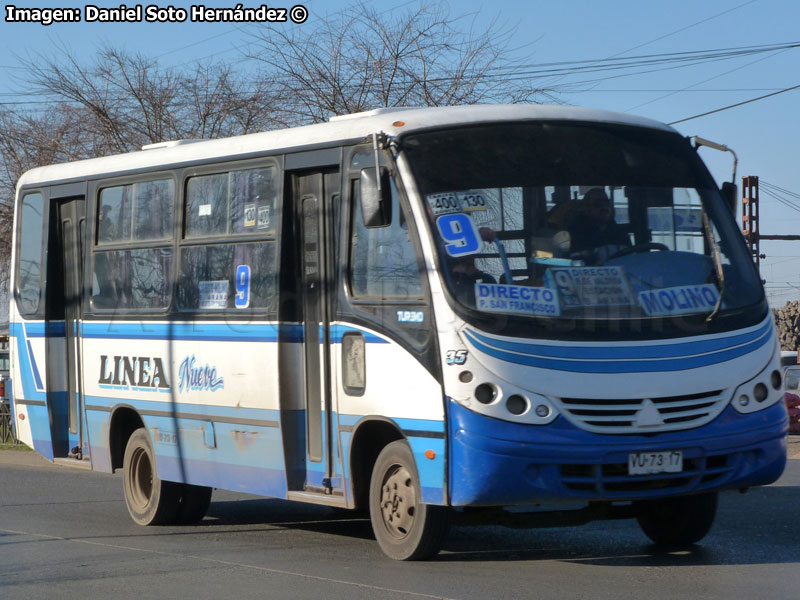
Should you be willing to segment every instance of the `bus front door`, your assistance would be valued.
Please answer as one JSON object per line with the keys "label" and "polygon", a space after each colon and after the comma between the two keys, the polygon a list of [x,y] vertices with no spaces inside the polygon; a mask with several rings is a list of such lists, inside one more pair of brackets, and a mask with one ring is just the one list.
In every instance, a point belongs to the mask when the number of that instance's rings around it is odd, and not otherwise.
{"label": "bus front door", "polygon": [[[83,250],[83,234],[85,230],[85,202],[82,197],[58,201],[54,206],[57,223],[55,228],[56,238],[53,242],[56,260],[51,263],[52,282],[57,284],[48,287],[48,347],[49,381],[61,382],[48,390],[48,401],[50,405],[54,453],[54,457],[72,456],[81,459],[88,450],[82,406],[80,339],[82,312],[81,306],[83,274],[82,264]],[[55,329],[60,329],[62,321],[64,325],[63,339]],[[50,380],[57,372],[60,376]]]}
{"label": "bus front door", "polygon": [[287,458],[296,465],[288,477],[290,496],[292,491],[304,494],[322,494],[334,501],[342,496],[342,480],[335,475],[330,357],[330,328],[329,323],[332,271],[330,211],[331,196],[338,194],[339,173],[317,171],[291,175],[295,222],[295,238],[299,247],[296,253],[298,280],[296,285],[302,333],[302,371],[297,382],[302,388],[296,396],[305,399],[296,414],[303,415],[302,424],[297,423],[292,440],[286,440]]}

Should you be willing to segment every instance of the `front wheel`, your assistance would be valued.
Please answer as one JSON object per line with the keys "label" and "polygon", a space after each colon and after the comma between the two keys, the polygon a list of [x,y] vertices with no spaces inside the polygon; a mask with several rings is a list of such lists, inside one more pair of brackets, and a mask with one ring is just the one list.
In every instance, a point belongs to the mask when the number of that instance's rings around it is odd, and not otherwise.
{"label": "front wheel", "polygon": [[129,438],[123,459],[123,483],[125,500],[129,513],[134,521],[140,525],[158,525],[168,523],[174,519],[179,507],[181,486],[174,482],[163,481],[157,477],[154,449],[146,428],[138,428]]}
{"label": "front wheel", "polygon": [[718,500],[717,492],[698,495],[668,498],[637,503],[637,520],[644,533],[656,544],[675,547],[691,545],[701,540],[710,531],[715,518]]}
{"label": "front wheel", "polygon": [[387,445],[380,453],[374,466],[370,483],[369,508],[371,523],[378,543],[385,554],[396,560],[424,560],[438,553],[449,529],[446,507],[423,504],[419,480],[412,452],[406,441],[396,441]]}

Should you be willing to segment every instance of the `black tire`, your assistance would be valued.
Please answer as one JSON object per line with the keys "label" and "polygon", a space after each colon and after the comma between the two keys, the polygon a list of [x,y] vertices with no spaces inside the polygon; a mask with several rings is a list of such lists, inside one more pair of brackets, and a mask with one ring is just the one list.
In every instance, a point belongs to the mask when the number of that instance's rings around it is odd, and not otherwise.
{"label": "black tire", "polygon": [[718,500],[717,492],[698,495],[669,498],[637,503],[637,520],[642,530],[655,544],[676,547],[691,545],[701,540],[710,531],[715,518]]}
{"label": "black tire", "polygon": [[137,524],[146,526],[165,524],[173,521],[179,506],[181,484],[161,480],[157,477],[155,456],[149,434],[145,428],[138,428],[129,438],[124,455],[123,468],[123,485],[126,504],[130,515]]}
{"label": "black tire", "polygon": [[201,521],[208,511],[212,494],[212,487],[207,487],[188,484],[181,485],[179,504],[175,518],[175,522],[179,524],[192,524]]}
{"label": "black tire", "polygon": [[449,529],[449,521],[446,507],[422,504],[419,479],[412,452],[406,441],[396,441],[387,445],[380,453],[375,463],[370,483],[369,510],[372,526],[377,542],[385,554],[394,560],[425,560],[435,555],[440,549]]}

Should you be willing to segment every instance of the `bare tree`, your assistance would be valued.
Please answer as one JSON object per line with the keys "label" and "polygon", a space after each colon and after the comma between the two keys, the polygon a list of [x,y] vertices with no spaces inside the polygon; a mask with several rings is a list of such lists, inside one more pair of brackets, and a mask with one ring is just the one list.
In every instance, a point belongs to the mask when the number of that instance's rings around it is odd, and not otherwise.
{"label": "bare tree", "polygon": [[88,149],[90,156],[131,151],[145,144],[174,139],[201,137],[213,138],[250,132],[276,126],[270,121],[268,108],[274,99],[264,85],[234,72],[230,66],[199,64],[189,70],[159,67],[157,61],[138,54],[132,56],[111,47],[100,52],[93,65],[84,67],[66,48],[58,58],[37,57],[25,63],[29,76],[29,85],[32,90],[72,106],[87,119],[85,129],[93,141],[93,147]]}
{"label": "bare tree", "polygon": [[[101,51],[91,65],[84,65],[68,50],[63,48],[58,57],[38,56],[25,62],[28,90],[48,100],[43,110],[32,107],[27,110],[0,112],[0,156],[2,160],[0,183],[0,263],[7,266],[10,253],[14,190],[19,177],[27,170],[33,167],[136,150],[143,145],[173,139],[222,137],[269,129],[281,124],[271,119],[269,107],[277,102],[268,85],[250,78],[226,65],[200,65],[184,70],[163,68],[154,60],[108,48]],[[9,269],[0,266],[0,285],[4,285]]]}
{"label": "bare tree", "polygon": [[432,1],[406,12],[381,12],[362,3],[342,12],[322,18],[314,25],[307,23],[295,28],[270,28],[257,35],[248,56],[263,62],[263,77],[268,77],[283,90],[282,120],[292,123],[321,122],[333,115],[391,106],[433,106],[495,102],[529,102],[546,97],[552,99],[547,90],[531,87],[527,78],[518,76],[522,66],[512,55],[513,29],[502,29],[495,21],[481,27],[479,17],[451,17],[443,3]]}

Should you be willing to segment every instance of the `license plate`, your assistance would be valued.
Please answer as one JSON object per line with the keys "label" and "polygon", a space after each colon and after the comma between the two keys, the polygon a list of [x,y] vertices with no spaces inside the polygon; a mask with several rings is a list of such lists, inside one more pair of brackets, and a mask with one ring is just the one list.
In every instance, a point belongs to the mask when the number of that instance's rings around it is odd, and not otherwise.
{"label": "license plate", "polygon": [[683,468],[682,451],[678,450],[671,451],[651,452],[644,452],[630,453],[628,460],[628,475],[639,475],[665,473],[677,473],[682,472]]}

